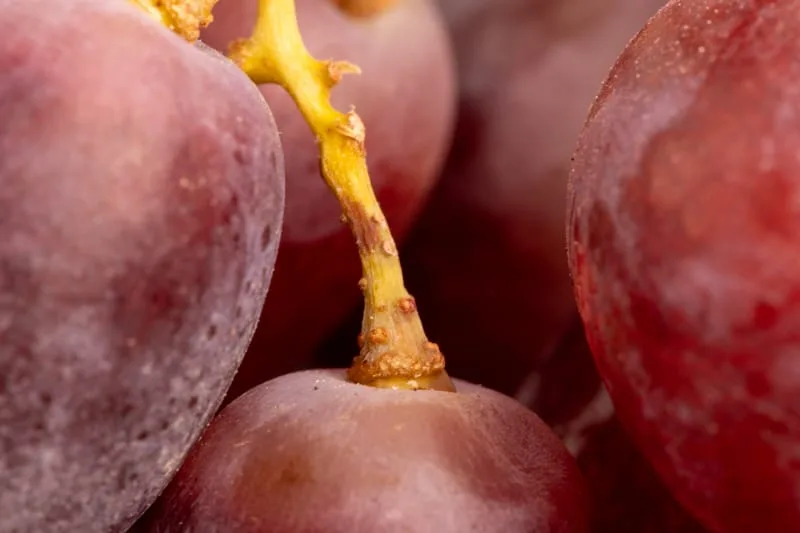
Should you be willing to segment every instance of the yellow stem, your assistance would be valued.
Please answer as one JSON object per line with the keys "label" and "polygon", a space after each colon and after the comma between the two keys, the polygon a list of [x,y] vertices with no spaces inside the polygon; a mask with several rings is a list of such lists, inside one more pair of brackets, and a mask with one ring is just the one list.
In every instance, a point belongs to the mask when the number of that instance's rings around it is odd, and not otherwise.
{"label": "yellow stem", "polygon": [[[251,37],[233,44],[229,55],[256,84],[278,83],[290,94],[315,135],[320,148],[322,176],[336,196],[343,210],[343,215],[354,235],[362,264],[363,276],[359,283],[365,298],[365,309],[359,341],[360,351],[347,374],[352,381],[381,388],[456,390],[446,371],[444,359],[437,345],[427,340],[414,300],[405,288],[396,245],[370,183],[366,162],[365,127],[354,109],[342,114],[330,104],[330,91],[346,73],[360,73],[359,67],[344,61],[319,61],[312,57],[305,47],[297,24],[295,0],[259,0],[257,24]],[[200,29],[212,21],[211,11],[218,0],[129,0],[166,27],[191,42],[198,38]],[[388,8],[394,0],[335,0],[344,9]]]}
{"label": "yellow stem", "polygon": [[366,161],[364,124],[353,109],[343,114],[330,104],[330,91],[345,73],[359,73],[357,66],[343,61],[318,61],[307,51],[298,28],[294,0],[259,0],[259,13],[252,37],[232,44],[230,56],[256,84],[274,83],[281,85],[292,97],[315,135],[320,148],[322,175],[342,206],[344,216],[354,235],[362,264],[363,276],[360,285],[365,295],[365,308],[360,339],[360,351],[349,371],[350,380],[360,383],[380,387],[415,389],[456,390],[444,369],[444,359],[437,346],[426,338],[414,301],[405,288],[396,245],[370,183]]}

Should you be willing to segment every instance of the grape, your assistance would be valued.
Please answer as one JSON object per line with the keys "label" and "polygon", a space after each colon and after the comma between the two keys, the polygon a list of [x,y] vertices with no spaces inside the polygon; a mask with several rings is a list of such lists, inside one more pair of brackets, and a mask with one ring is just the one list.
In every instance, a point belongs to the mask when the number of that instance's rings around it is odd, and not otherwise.
{"label": "grape", "polygon": [[570,156],[586,112],[600,83],[627,40],[665,0],[542,0],[440,0],[457,51],[460,97],[455,143],[442,180],[403,251],[408,284],[427,317],[427,328],[449,356],[449,366],[457,376],[512,394],[535,362],[544,358],[563,332],[575,310],[564,254],[565,189]]}
{"label": "grape", "polygon": [[611,417],[603,422],[586,428],[578,436],[567,434],[566,438],[579,438],[584,442],[576,458],[594,499],[594,506],[598,511],[592,531],[596,533],[617,533],[621,531],[634,531],[638,533],[708,533],[706,529],[681,506],[675,500],[627,435],[616,417]]}
{"label": "grape", "polygon": [[258,91],[234,65],[206,47],[194,47],[158,25],[128,2],[97,0],[0,0],[0,315],[0,530],[5,533],[122,532],[167,484],[200,431],[216,409],[248,344],[270,281],[281,229],[284,191],[282,153],[272,117]]}
{"label": "grape", "polygon": [[670,2],[627,47],[609,76],[591,110],[576,151],[571,184],[568,232],[570,265],[589,342],[621,422],[679,500],[715,533],[783,533],[795,530],[800,520],[800,336],[800,283],[797,197],[800,187],[800,6],[798,1],[695,0]]}
{"label": "grape", "polygon": [[[333,0],[298,0],[297,10],[300,26],[311,53],[320,58],[346,58],[361,67],[362,75],[346,77],[333,91],[333,103],[345,111],[352,103],[368,129],[367,155],[373,185],[395,236],[402,240],[434,182],[449,145],[454,112],[454,75],[449,43],[438,13],[427,0],[401,0],[388,11],[365,19],[345,16]],[[264,86],[262,90],[273,110],[281,132],[286,156],[288,191],[285,229],[274,280],[264,311],[264,319],[231,390],[231,398],[272,377],[307,366],[316,346],[358,303],[359,262],[346,226],[339,222],[341,209],[320,177],[318,150],[308,127],[292,101],[279,87]],[[232,39],[249,35],[256,13],[256,0],[226,0],[215,6],[215,21],[203,33],[204,42],[223,51]]]}
{"label": "grape", "polygon": [[548,361],[528,377],[517,398],[533,409],[561,438],[577,460],[588,486],[594,509],[591,531],[595,533],[617,533],[625,531],[640,533],[706,533],[705,529],[676,502],[619,424],[607,393],[600,380],[584,335],[582,323],[577,319]]}
{"label": "grape", "polygon": [[574,462],[556,436],[529,410],[505,395],[458,381],[459,393],[379,389],[347,382],[342,370],[314,370],[285,375],[255,388],[228,405],[212,423],[166,491],[145,516],[136,532],[264,533],[268,532],[333,533],[387,532],[574,533],[587,531],[582,482]]}

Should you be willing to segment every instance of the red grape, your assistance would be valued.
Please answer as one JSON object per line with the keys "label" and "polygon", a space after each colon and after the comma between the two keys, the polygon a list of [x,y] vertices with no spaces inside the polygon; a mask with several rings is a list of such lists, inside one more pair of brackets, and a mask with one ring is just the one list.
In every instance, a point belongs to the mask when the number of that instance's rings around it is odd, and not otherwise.
{"label": "red grape", "polygon": [[558,434],[576,458],[586,480],[595,511],[591,529],[594,533],[617,533],[623,531],[642,533],[705,533],[705,529],[676,502],[620,425],[614,414],[613,406],[596,370],[584,333],[582,324],[578,318],[549,360],[536,372],[529,377],[517,396],[519,400],[528,405]]}
{"label": "red grape", "polygon": [[378,532],[582,533],[588,530],[582,481],[573,460],[556,436],[530,411],[512,399],[490,390],[457,381],[458,393],[380,389],[346,382],[343,370],[318,370],[285,375],[255,388],[228,405],[212,423],[164,494],[146,515],[135,531],[167,533],[191,531],[238,533],[295,532],[299,533]]}
{"label": "red grape", "polygon": [[799,208],[800,167],[800,1],[691,0],[670,2],[627,47],[609,76],[590,113],[575,155],[570,193],[569,254],[580,310],[598,367],[624,426],[679,500],[715,533],[787,533],[800,525],[800,268]]}
{"label": "red grape", "polygon": [[193,46],[163,28],[127,2],[96,0],[0,0],[0,349],[0,530],[5,533],[122,532],[166,486],[188,449],[217,408],[252,335],[270,281],[280,234],[283,206],[283,163],[277,131],[267,106],[255,87],[233,64],[206,47]]}

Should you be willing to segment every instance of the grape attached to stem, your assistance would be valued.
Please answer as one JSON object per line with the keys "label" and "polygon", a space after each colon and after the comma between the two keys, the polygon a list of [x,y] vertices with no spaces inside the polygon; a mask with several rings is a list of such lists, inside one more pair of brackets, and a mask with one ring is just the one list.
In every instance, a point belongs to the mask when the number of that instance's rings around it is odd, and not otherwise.
{"label": "grape attached to stem", "polygon": [[352,381],[378,387],[414,389],[456,390],[446,372],[444,359],[437,345],[427,339],[413,298],[405,288],[396,245],[371,185],[365,158],[365,127],[354,109],[342,114],[330,104],[330,91],[345,73],[359,73],[358,67],[343,61],[318,61],[305,48],[296,20],[294,0],[260,0],[256,28],[249,39],[234,43],[230,56],[256,84],[273,83],[281,85],[292,97],[317,138],[320,148],[322,175],[342,206],[344,217],[351,228],[357,244],[364,274],[361,284],[365,297],[365,308],[360,339],[361,350],[350,369],[349,376]]}

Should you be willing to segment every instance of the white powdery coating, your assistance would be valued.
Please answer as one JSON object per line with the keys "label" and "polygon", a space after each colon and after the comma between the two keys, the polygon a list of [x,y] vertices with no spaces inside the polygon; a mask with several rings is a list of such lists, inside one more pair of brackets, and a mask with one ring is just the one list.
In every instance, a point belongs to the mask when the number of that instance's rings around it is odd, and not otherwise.
{"label": "white powdery coating", "polygon": [[217,406],[245,350],[269,284],[277,247],[283,198],[282,165],[277,136],[262,97],[231,62],[205,55],[160,27],[133,6],[123,1],[73,0],[69,2],[0,0],[0,64],[4,73],[0,85],[0,199],[0,532],[112,532],[124,530],[164,487],[191,444]]}

